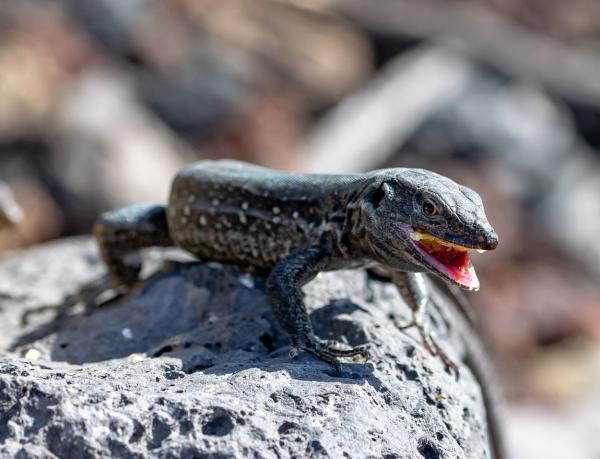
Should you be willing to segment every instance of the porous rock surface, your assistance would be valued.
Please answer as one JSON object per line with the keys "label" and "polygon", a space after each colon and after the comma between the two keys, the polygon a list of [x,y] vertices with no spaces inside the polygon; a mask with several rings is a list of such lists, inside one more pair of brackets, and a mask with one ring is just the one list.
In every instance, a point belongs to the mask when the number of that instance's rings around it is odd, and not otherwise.
{"label": "porous rock surface", "polygon": [[[290,361],[288,343],[276,325],[264,292],[264,279],[253,277],[239,268],[209,263],[170,263],[128,295],[90,311],[78,305],[60,318],[53,306],[63,304],[68,296],[105,273],[92,240],[73,238],[19,253],[0,262],[0,457],[37,458],[218,458],[241,457],[270,458],[306,457],[357,458],[489,458],[484,406],[478,384],[466,367],[461,366],[460,380],[445,372],[439,360],[426,354],[415,331],[400,331],[389,317],[408,318],[408,310],[391,284],[369,277],[363,270],[321,274],[305,288],[306,300],[317,333],[323,338],[340,340],[352,345],[371,343],[370,362],[345,362],[342,374],[306,353]],[[431,317],[446,348],[458,360],[463,344],[453,325],[452,313],[433,309]]]}

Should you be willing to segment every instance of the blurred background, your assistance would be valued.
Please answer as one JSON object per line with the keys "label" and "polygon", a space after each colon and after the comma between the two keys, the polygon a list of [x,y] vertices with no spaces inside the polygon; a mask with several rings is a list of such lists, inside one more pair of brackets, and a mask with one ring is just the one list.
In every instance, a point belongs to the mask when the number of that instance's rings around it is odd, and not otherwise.
{"label": "blurred background", "polygon": [[498,363],[509,400],[509,438],[517,458],[600,458],[600,79],[600,3],[596,0],[311,0],[282,1],[262,0],[7,0],[0,9],[0,254],[61,237],[89,233],[99,212],[140,201],[165,202],[171,178],[182,165],[203,158],[237,158],[280,169],[342,173],[394,166],[424,167],[446,175],[480,192],[490,219],[501,237],[498,250],[474,259],[483,289],[472,296],[485,336]]}

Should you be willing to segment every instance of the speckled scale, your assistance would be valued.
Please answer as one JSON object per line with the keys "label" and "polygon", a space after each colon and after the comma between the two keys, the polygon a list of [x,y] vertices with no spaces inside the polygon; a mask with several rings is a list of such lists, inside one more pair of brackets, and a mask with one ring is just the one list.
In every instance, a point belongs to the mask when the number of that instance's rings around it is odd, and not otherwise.
{"label": "speckled scale", "polygon": [[343,221],[346,217],[346,205],[353,192],[359,189],[365,180],[365,175],[335,176],[283,173],[235,161],[205,161],[186,167],[174,179],[167,211],[169,230],[174,243],[201,258],[248,265],[266,269],[271,268],[281,259],[293,251],[317,240],[344,225],[330,225],[335,221]]}

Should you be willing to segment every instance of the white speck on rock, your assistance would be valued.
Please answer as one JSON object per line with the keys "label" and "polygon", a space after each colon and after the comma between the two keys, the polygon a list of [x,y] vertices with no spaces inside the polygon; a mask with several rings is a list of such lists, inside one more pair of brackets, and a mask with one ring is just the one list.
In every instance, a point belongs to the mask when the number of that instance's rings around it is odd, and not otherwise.
{"label": "white speck on rock", "polygon": [[32,348],[25,353],[24,358],[30,360],[39,360],[42,355],[42,354],[38,349]]}
{"label": "white speck on rock", "polygon": [[248,288],[254,288],[254,281],[250,276],[246,275],[243,275],[239,277],[239,280],[242,285]]}
{"label": "white speck on rock", "polygon": [[129,328],[125,328],[121,330],[121,332],[122,336],[126,339],[133,339],[134,335],[131,329]]}

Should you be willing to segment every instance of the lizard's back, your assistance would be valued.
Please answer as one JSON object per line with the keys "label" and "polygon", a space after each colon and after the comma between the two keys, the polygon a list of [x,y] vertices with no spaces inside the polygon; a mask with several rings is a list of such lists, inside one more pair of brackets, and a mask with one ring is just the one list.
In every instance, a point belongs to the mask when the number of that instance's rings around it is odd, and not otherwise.
{"label": "lizard's back", "polygon": [[174,179],[167,212],[170,233],[175,244],[204,259],[248,265],[269,270],[282,258],[296,249],[316,241],[327,231],[339,231],[343,226],[348,201],[362,186],[369,177],[363,174],[340,175],[302,174],[279,172],[237,161],[203,161],[184,168]]}

